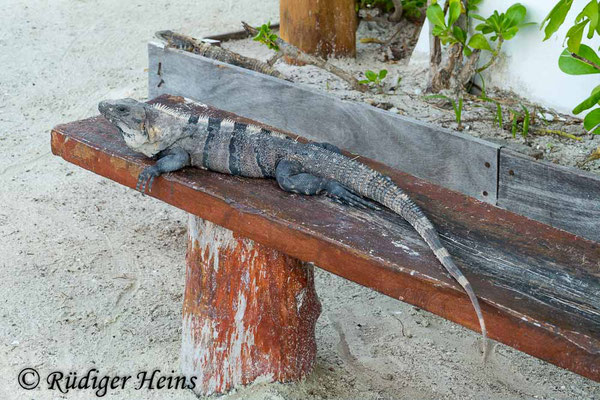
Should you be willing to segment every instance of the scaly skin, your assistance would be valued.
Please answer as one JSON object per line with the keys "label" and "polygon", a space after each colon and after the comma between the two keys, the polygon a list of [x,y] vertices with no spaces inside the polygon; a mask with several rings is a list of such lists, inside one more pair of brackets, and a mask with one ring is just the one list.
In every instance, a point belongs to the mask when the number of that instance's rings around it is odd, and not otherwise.
{"label": "scaly skin", "polygon": [[191,37],[168,30],[155,32],[156,37],[167,44],[167,46],[194,53],[209,58],[256,71],[282,79],[287,79],[286,77],[267,63],[252,58],[246,57],[226,49],[199,41]]}
{"label": "scaly skin", "polygon": [[143,192],[151,190],[154,179],[163,173],[177,170],[186,166],[192,166],[228,174],[258,178],[275,178],[282,190],[308,195],[325,194],[339,202],[362,208],[377,208],[369,199],[388,207],[409,222],[422,237],[448,272],[464,289],[471,301],[477,315],[484,340],[484,356],[487,349],[485,324],[478,300],[469,282],[455,264],[447,250],[442,244],[433,225],[413,201],[388,177],[357,161],[344,156],[335,146],[324,143],[301,144],[282,135],[266,131],[256,126],[248,126],[231,121],[214,119],[204,115],[183,114],[162,105],[150,105],[130,99],[104,101],[99,104],[99,111],[119,129],[129,147],[150,157],[158,155],[158,163],[145,169],[140,175],[137,188]]}

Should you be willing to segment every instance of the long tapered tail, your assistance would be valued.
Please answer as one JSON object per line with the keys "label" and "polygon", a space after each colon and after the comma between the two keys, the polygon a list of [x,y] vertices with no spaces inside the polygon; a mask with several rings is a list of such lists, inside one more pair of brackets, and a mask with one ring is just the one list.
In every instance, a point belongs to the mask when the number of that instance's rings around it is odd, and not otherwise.
{"label": "long tapered tail", "polygon": [[[477,316],[484,341],[484,352],[487,347],[487,332],[484,319],[481,310],[479,302],[469,281],[459,269],[454,262],[448,251],[441,242],[438,233],[433,225],[420,209],[396,184],[392,182],[387,185],[393,185],[392,189],[388,189],[388,193],[394,193],[380,199],[382,204],[399,214],[412,225],[429,246],[440,262],[454,279],[461,285],[467,294],[473,306]],[[377,193],[372,197],[378,197]]]}
{"label": "long tapered tail", "polygon": [[444,267],[466,292],[476,312],[484,342],[484,361],[487,353],[487,331],[479,302],[470,283],[453,261],[448,251],[442,244],[436,230],[430,221],[415,203],[411,200],[407,194],[388,177],[376,171],[361,163],[327,151],[319,151],[317,155],[312,157],[311,163],[315,166],[311,172],[338,181],[350,189],[363,196],[373,200],[389,208],[404,218],[416,230],[429,246]]}

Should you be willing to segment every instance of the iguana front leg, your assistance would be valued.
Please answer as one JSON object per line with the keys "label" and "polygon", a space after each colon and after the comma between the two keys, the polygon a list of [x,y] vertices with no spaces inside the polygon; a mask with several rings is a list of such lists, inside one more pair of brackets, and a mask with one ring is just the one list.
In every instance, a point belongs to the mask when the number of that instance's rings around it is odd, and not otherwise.
{"label": "iguana front leg", "polygon": [[334,180],[329,180],[304,172],[301,163],[294,161],[282,160],[277,164],[275,175],[277,182],[282,189],[288,192],[310,195],[316,195],[324,193],[335,201],[344,204],[346,204],[365,209],[369,208],[377,210],[381,209],[372,203],[353,193],[338,182]]}
{"label": "iguana front leg", "polygon": [[147,188],[150,193],[154,179],[164,173],[175,171],[190,165],[190,156],[185,150],[178,148],[166,150],[164,153],[159,153],[159,158],[155,165],[145,168],[140,174],[137,181],[136,190],[140,190],[143,194]]}

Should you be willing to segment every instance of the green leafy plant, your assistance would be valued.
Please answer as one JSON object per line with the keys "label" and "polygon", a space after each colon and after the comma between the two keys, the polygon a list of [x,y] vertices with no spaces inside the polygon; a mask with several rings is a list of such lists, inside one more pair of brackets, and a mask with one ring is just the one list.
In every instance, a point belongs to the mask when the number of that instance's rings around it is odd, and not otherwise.
{"label": "green leafy plant", "polygon": [[[497,11],[487,18],[474,14],[482,0],[473,1],[461,0],[448,0],[443,8],[435,0],[426,9],[426,15],[430,25],[431,52],[430,57],[430,71],[427,91],[439,92],[445,89],[451,89],[458,93],[462,91],[469,86],[474,75],[490,67],[498,58],[504,41],[512,39],[522,27],[531,24],[524,22],[527,12],[526,8],[519,3],[513,4],[504,14]],[[474,34],[469,34],[468,26],[471,15],[481,20]],[[487,53],[491,55],[485,65],[478,67],[480,56]],[[442,57],[442,45],[446,46],[446,57]]]}
{"label": "green leafy plant", "polygon": [[[586,39],[591,39],[596,35],[600,35],[600,0],[592,0],[587,3],[576,17],[573,24],[567,32],[565,39],[567,48],[561,54],[558,61],[559,68],[564,72],[571,75],[587,75],[600,73],[600,56],[591,48],[581,42],[587,29]],[[600,134],[600,84],[591,91],[590,95],[573,109],[573,114],[578,114],[586,110],[592,109],[584,118],[584,127],[589,133]],[[559,0],[542,22],[541,27],[545,31],[545,41],[556,33],[565,20],[567,15],[571,8],[573,0]]]}
{"label": "green leafy plant", "polygon": [[529,132],[530,120],[530,114],[529,110],[524,106],[522,104],[521,107],[524,113],[522,125],[522,136],[525,137],[527,136]]}
{"label": "green leafy plant", "polygon": [[[469,46],[475,49],[484,50],[491,52],[492,56],[489,61],[476,71],[480,72],[491,66],[500,54],[503,42],[513,39],[520,29],[527,26],[536,24],[532,22],[523,22],[526,16],[526,8],[518,2],[509,7],[505,13],[499,13],[496,9],[490,17],[486,18],[476,14],[471,17],[483,22],[475,26],[475,30],[480,32],[473,35],[469,41]],[[489,40],[493,42],[497,42],[495,49],[491,46],[486,35],[490,35]]]}
{"label": "green leafy plant", "polygon": [[387,75],[388,71],[383,69],[377,73],[371,70],[365,71],[365,75],[366,79],[358,81],[359,84],[366,84],[372,87],[376,87],[381,92],[383,88],[382,80],[383,81]]}
{"label": "green leafy plant", "polygon": [[455,114],[455,118],[457,123],[457,130],[463,130],[462,121],[463,100],[460,96],[456,101],[450,97],[440,94],[431,95],[425,96],[425,99],[441,99],[445,100],[451,104],[453,108]]}
{"label": "green leafy plant", "polygon": [[511,108],[509,111],[511,115],[512,120],[511,127],[511,132],[513,137],[516,137],[516,132],[517,134],[519,122],[521,122],[521,134],[524,138],[528,136],[530,126],[531,118],[529,110],[521,104],[522,113],[517,110]]}
{"label": "green leafy plant", "polygon": [[427,1],[425,0],[402,0],[403,9],[404,15],[410,18],[419,19],[422,15],[421,9],[426,5]]}
{"label": "green leafy plant", "polygon": [[256,35],[252,40],[260,42],[266,45],[270,49],[277,51],[279,51],[279,47],[277,43],[278,36],[271,31],[270,26],[270,21],[266,24],[261,25]]}
{"label": "green leafy plant", "polygon": [[479,5],[484,1],[482,0],[469,0],[467,4],[467,12],[469,13],[473,11],[478,11],[478,9]]}
{"label": "green leafy plant", "polygon": [[[600,35],[600,25],[599,10],[600,6],[597,0],[591,0],[576,17],[574,24],[569,30],[566,35],[568,49],[573,53],[578,53],[586,26],[588,27],[587,39],[592,39],[594,32]],[[541,29],[544,29],[545,35],[544,40],[548,39],[560,28],[572,6],[573,0],[560,0],[541,23]]]}
{"label": "green leafy plant", "polygon": [[[476,14],[470,14],[469,16],[482,22],[475,27],[476,33],[468,37],[467,32],[456,24],[459,18],[465,12],[462,0],[449,0],[449,5],[447,15],[438,3],[429,6],[426,13],[428,19],[433,26],[432,34],[440,38],[441,44],[448,45],[461,44],[465,56],[470,57],[474,50],[486,51],[491,53],[491,58],[486,64],[476,70],[476,72],[481,72],[491,66],[496,60],[501,50],[503,42],[512,39],[522,27],[535,23],[523,23],[526,16],[526,7],[518,3],[514,4],[504,13],[500,13],[496,10],[488,19]],[[475,2],[468,10],[474,10],[480,2]],[[497,42],[494,48],[489,42]]]}
{"label": "green leafy plant", "polygon": [[502,129],[503,127],[503,119],[502,108],[499,102],[488,97],[484,95],[483,94],[480,98],[480,99],[486,102],[492,103],[495,107],[494,122],[497,123],[499,128]]}
{"label": "green leafy plant", "polygon": [[479,99],[484,102],[493,104],[495,108],[494,113],[494,122],[497,123],[499,128],[502,129],[503,127],[503,119],[502,108],[499,102],[487,96],[487,95],[484,77],[479,72],[478,74],[481,80],[481,93]]}
{"label": "green leafy plant", "polygon": [[440,5],[436,3],[431,4],[426,11],[427,18],[433,26],[432,35],[439,37],[443,45],[451,44],[451,45],[459,43],[466,45],[467,34],[463,29],[458,26],[455,26],[455,22],[459,19],[460,15],[464,12],[462,2],[459,0],[449,0],[449,4],[447,18],[444,11]]}

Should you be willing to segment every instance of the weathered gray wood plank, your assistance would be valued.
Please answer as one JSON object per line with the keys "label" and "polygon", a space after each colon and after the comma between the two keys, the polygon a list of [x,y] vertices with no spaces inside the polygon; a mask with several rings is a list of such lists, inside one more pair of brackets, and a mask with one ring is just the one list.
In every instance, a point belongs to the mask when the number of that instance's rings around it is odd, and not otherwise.
{"label": "weathered gray wood plank", "polygon": [[497,165],[499,146],[470,136],[439,128],[364,104],[344,101],[327,94],[252,71],[233,66],[175,49],[166,49],[160,44],[149,43],[149,98],[167,94],[182,96],[206,103],[214,106],[317,141],[328,141],[362,156],[369,157],[436,184],[471,196],[495,205],[497,196]]}
{"label": "weathered gray wood plank", "polygon": [[503,147],[500,152],[500,163],[498,205],[503,208],[595,241],[600,242],[600,177],[578,170],[536,160]]}

